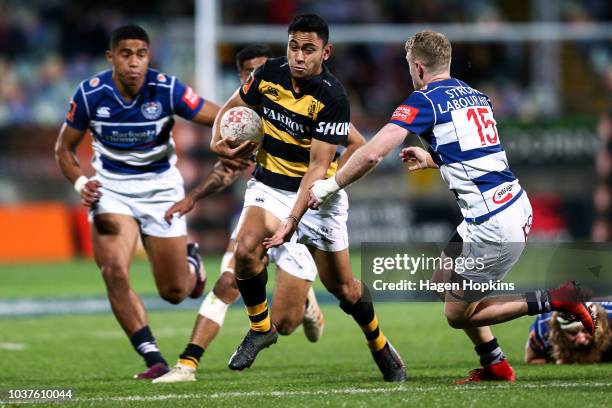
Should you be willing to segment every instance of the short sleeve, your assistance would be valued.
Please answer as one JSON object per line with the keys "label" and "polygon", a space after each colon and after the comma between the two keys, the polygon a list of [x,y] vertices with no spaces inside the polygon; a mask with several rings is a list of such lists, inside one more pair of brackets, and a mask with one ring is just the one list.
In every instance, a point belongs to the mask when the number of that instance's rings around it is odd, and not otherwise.
{"label": "short sleeve", "polygon": [[317,117],[317,125],[312,136],[315,139],[338,145],[345,145],[347,141],[350,121],[350,106],[347,98],[345,96],[339,98],[323,108]]}
{"label": "short sleeve", "polygon": [[263,77],[265,69],[266,64],[263,64],[250,74],[247,80],[241,85],[240,90],[240,96],[244,102],[251,106],[255,106],[260,105],[261,94],[259,91],[259,84]]}
{"label": "short sleeve", "polygon": [[72,99],[71,99],[67,114],[66,115],[65,122],[70,126],[78,130],[83,131],[87,129],[89,125],[89,117],[81,86],[76,91]]}
{"label": "short sleeve", "polygon": [[531,325],[529,332],[529,336],[528,343],[530,348],[535,354],[544,356],[547,354],[548,344],[548,340],[542,337],[548,333],[541,333],[540,326],[541,317],[538,315]]}
{"label": "short sleeve", "polygon": [[405,101],[396,108],[391,117],[389,122],[397,125],[415,134],[421,135],[432,129],[435,123],[433,108],[429,100],[420,92],[413,92]]}
{"label": "short sleeve", "polygon": [[185,119],[192,119],[197,114],[204,104],[204,99],[197,94],[191,87],[184,84],[177,78],[175,78],[172,92],[174,112]]}

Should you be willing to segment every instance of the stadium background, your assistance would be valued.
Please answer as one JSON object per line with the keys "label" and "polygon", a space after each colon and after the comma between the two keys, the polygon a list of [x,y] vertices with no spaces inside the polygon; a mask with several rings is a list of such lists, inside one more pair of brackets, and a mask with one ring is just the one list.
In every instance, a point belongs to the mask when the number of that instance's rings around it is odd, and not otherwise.
{"label": "stadium background", "polygon": [[[385,123],[391,111],[412,89],[404,58],[403,41],[418,28],[429,27],[447,32],[454,45],[453,74],[488,94],[493,101],[501,137],[513,168],[530,195],[535,210],[534,240],[608,240],[610,236],[610,191],[611,151],[610,95],[612,80],[610,5],[606,0],[432,1],[273,1],[106,1],[4,0],[0,5],[0,224],[5,232],[0,238],[0,261],[63,260],[90,254],[85,213],[54,161],[52,148],[69,100],[80,80],[108,67],[104,59],[110,31],[119,24],[134,21],[148,29],[152,38],[153,66],[196,86],[200,94],[220,103],[237,87],[234,52],[253,40],[270,43],[278,55],[284,54],[285,25],[296,12],[313,11],[325,16],[331,25],[331,38],[335,45],[329,67],[346,87],[351,101],[353,122],[368,138]],[[350,233],[353,246],[365,241],[444,241],[460,218],[452,197],[434,171],[410,176],[395,155],[389,156],[374,174],[351,189]],[[191,235],[207,253],[219,253],[225,245],[232,217],[240,210],[243,188],[239,183],[227,192],[200,203],[189,219]],[[207,148],[211,132],[179,120],[175,133],[179,151],[179,165],[189,188],[208,171],[215,160]],[[84,167],[89,171],[90,150],[86,139],[78,153]]]}

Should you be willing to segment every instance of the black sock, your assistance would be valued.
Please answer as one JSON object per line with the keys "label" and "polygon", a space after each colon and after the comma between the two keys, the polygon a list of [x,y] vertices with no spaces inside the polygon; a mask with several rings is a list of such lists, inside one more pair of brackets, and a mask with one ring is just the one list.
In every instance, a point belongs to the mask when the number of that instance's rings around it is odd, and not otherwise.
{"label": "black sock", "polygon": [[149,326],[145,326],[130,337],[130,341],[135,349],[143,358],[147,366],[149,367],[157,363],[163,363],[167,365],[167,363],[162,356],[161,353],[151,332]]}
{"label": "black sock", "polygon": [[527,302],[528,308],[528,315],[535,315],[550,312],[551,310],[549,295],[547,291],[539,290],[535,290],[537,291],[525,293],[525,297]]}
{"label": "black sock", "polygon": [[362,296],[355,304],[351,304],[344,302],[340,302],[341,309],[346,313],[352,316],[355,321],[359,324],[368,342],[368,345],[371,351],[379,351],[385,346],[387,342],[386,338],[380,329],[369,292],[366,286],[362,284]]}
{"label": "black sock", "polygon": [[199,364],[201,357],[204,353],[205,349],[194,343],[189,343],[182,354],[179,357],[179,363],[195,368],[197,368]]}
{"label": "black sock", "polygon": [[502,350],[499,346],[496,338],[493,338],[492,340],[486,343],[475,346],[475,350],[479,357],[481,365],[484,367],[488,365],[495,364],[502,361],[505,357]]}
{"label": "black sock", "polygon": [[264,268],[263,272],[255,276],[248,279],[236,279],[237,285],[247,309],[251,329],[258,332],[267,332],[271,330],[271,322],[268,307],[266,293],[266,286],[268,278],[267,269]]}

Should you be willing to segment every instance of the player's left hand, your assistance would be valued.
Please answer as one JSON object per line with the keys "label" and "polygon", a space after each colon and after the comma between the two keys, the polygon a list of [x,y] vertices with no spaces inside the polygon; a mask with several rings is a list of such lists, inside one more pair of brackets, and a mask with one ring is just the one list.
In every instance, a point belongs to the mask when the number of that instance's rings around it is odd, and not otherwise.
{"label": "player's left hand", "polygon": [[296,229],[298,224],[297,220],[293,217],[287,217],[284,221],[279,227],[273,236],[263,240],[263,246],[267,249],[279,246],[290,240]]}
{"label": "player's left hand", "polygon": [[165,213],[164,216],[165,221],[169,224],[171,224],[174,214],[178,214],[179,217],[184,215],[192,210],[194,206],[194,202],[191,196],[187,195],[186,197],[172,205]]}
{"label": "player's left hand", "polygon": [[310,188],[309,193],[308,205],[310,209],[317,210],[320,206],[320,205],[331,197],[335,193],[340,190],[340,188],[336,181],[334,176],[327,179],[315,181]]}

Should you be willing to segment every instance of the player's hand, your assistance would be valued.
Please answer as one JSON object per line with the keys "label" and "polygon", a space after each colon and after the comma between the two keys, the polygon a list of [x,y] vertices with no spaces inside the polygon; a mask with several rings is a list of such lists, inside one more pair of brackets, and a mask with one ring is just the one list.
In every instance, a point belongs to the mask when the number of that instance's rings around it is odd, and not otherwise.
{"label": "player's hand", "polygon": [[309,190],[308,207],[316,211],[320,206],[323,203],[331,197],[335,193],[340,190],[340,186],[336,183],[335,176],[329,178],[324,180],[318,180],[313,183]]}
{"label": "player's hand", "polygon": [[413,146],[406,148],[402,149],[400,153],[400,157],[403,162],[408,164],[408,170],[413,171],[424,169],[428,169],[428,161],[429,153],[423,149],[415,146]]}
{"label": "player's hand", "polygon": [[89,180],[83,187],[80,194],[81,196],[81,204],[86,207],[90,207],[98,201],[102,195],[102,192],[99,190],[102,185],[98,180]]}
{"label": "player's hand", "polygon": [[241,158],[239,159],[230,159],[223,157],[219,157],[219,160],[224,167],[232,171],[242,171],[248,167],[253,163],[248,159]]}
{"label": "player's hand", "polygon": [[215,143],[213,151],[215,153],[219,156],[230,159],[236,159],[247,158],[251,156],[254,151],[259,147],[259,143],[254,142],[250,141],[246,141],[236,147],[232,147],[228,140],[224,139],[220,139],[219,141]]}
{"label": "player's hand", "polygon": [[267,249],[279,246],[290,240],[296,229],[298,224],[297,220],[293,217],[288,217],[279,227],[273,236],[263,240],[263,246]]}
{"label": "player's hand", "polygon": [[171,224],[174,214],[178,214],[179,217],[184,215],[192,210],[194,206],[194,202],[191,196],[187,195],[186,197],[172,205],[165,213],[164,216],[165,221],[169,224]]}

